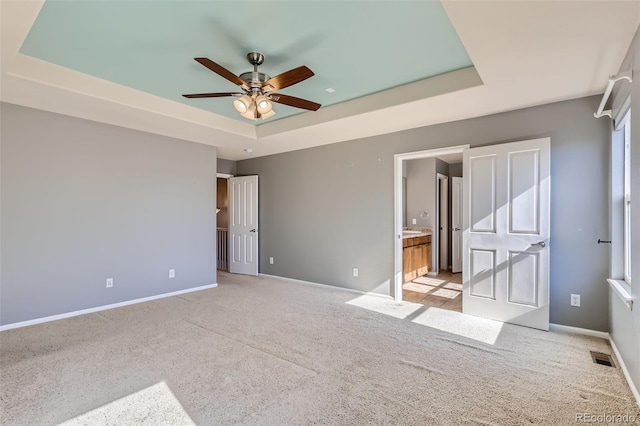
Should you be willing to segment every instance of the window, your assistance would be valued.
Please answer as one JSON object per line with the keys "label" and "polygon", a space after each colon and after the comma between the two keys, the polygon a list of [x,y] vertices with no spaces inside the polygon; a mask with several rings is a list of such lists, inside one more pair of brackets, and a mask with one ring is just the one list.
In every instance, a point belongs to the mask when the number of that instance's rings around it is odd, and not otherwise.
{"label": "window", "polygon": [[624,234],[623,239],[624,279],[627,283],[631,283],[631,198],[631,160],[630,156],[631,136],[631,129],[630,113],[628,112],[623,121],[620,130],[623,131],[624,155],[624,178],[623,191],[624,197],[623,212],[623,230]]}
{"label": "window", "polygon": [[622,120],[616,120],[616,125],[612,135],[610,172],[611,170],[610,191],[611,198],[610,211],[610,234],[611,238],[610,277],[607,281],[613,290],[631,310],[633,305],[633,299],[631,285],[631,171],[630,147],[631,143],[631,132],[630,111],[628,111]]}

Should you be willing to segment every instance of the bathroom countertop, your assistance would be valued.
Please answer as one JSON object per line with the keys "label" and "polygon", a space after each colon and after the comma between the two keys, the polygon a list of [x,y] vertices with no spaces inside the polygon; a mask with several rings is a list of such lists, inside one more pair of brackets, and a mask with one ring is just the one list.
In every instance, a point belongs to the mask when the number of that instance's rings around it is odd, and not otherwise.
{"label": "bathroom countertop", "polygon": [[404,239],[417,237],[428,236],[432,235],[432,231],[431,228],[408,228],[403,230],[403,233],[402,238]]}

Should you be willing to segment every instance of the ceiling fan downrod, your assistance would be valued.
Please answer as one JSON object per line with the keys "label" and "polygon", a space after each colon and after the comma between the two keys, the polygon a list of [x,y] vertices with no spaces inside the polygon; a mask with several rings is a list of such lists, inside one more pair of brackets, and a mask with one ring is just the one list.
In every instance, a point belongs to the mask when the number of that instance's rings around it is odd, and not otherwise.
{"label": "ceiling fan downrod", "polygon": [[251,72],[246,72],[240,75],[239,78],[246,82],[250,89],[249,91],[253,97],[263,94],[263,83],[271,78],[270,76],[258,71],[258,66],[264,62],[265,56],[259,52],[249,52],[246,57],[248,61],[255,69]]}

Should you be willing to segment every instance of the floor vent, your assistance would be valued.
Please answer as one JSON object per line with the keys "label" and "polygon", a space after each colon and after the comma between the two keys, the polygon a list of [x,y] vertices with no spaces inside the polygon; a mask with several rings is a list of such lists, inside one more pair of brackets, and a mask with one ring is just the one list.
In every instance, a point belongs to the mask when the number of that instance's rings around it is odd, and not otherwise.
{"label": "floor vent", "polygon": [[590,353],[594,363],[611,367],[615,367],[615,365],[611,356],[607,354],[596,352],[591,351]]}

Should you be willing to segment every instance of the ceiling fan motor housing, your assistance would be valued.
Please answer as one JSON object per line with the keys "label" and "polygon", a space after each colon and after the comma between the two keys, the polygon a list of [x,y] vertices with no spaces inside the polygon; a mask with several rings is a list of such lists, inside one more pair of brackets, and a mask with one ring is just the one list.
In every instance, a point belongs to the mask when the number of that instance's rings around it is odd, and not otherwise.
{"label": "ceiling fan motor housing", "polygon": [[265,57],[262,53],[253,51],[248,53],[246,57],[248,61],[255,69],[251,72],[246,72],[240,75],[239,78],[247,83],[253,96],[263,94],[263,83],[271,78],[271,77],[263,73],[258,72],[258,66],[264,63]]}
{"label": "ceiling fan motor housing", "polygon": [[263,83],[271,78],[271,77],[266,74],[260,72],[254,71],[246,72],[240,75],[239,78],[247,83],[247,84],[251,89],[252,92],[262,92],[262,87]]}

